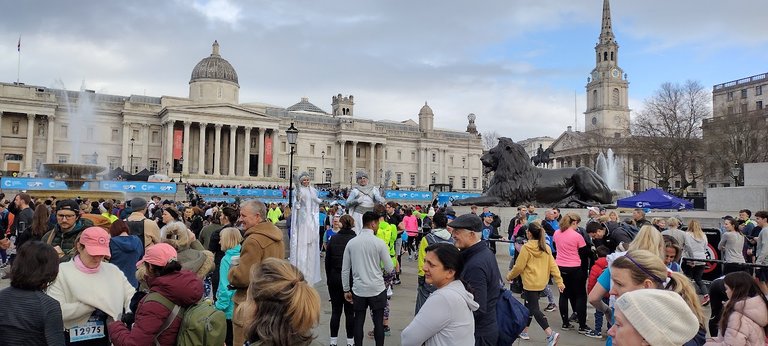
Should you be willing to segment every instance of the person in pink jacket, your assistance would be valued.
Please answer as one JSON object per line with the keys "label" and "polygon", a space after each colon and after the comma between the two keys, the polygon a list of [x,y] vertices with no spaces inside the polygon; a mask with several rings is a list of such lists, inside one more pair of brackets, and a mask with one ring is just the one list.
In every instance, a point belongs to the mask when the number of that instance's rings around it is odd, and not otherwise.
{"label": "person in pink jacket", "polygon": [[724,281],[727,295],[729,299],[724,308],[720,321],[719,332],[717,338],[710,338],[705,345],[765,345],[768,322],[768,301],[752,278],[748,273],[740,271],[731,273],[725,276]]}
{"label": "person in pink jacket", "polygon": [[407,246],[408,251],[409,255],[409,259],[414,260],[417,255],[416,242],[419,231],[418,221],[417,217],[413,215],[413,211],[410,207],[404,211],[403,225],[408,237]]}

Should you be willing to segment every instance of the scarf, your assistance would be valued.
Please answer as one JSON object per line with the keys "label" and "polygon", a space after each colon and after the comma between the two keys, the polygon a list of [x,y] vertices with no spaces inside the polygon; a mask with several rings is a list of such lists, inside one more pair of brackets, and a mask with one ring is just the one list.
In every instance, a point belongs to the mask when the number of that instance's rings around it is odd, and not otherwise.
{"label": "scarf", "polygon": [[369,184],[365,186],[358,185],[354,188],[358,190],[362,193],[372,198],[373,198],[372,193],[372,191],[375,186]]}
{"label": "scarf", "polygon": [[83,273],[88,274],[95,274],[99,272],[100,268],[100,264],[95,268],[88,268],[82,261],[79,256],[74,256],[74,257],[73,261],[76,268]]}

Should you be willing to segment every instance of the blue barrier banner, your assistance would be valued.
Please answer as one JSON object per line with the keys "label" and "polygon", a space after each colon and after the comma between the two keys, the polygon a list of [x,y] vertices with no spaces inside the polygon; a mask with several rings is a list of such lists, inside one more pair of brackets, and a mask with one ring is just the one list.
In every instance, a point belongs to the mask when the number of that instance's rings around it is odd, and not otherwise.
{"label": "blue barrier banner", "polygon": [[176,194],[177,188],[176,183],[139,182],[141,181],[99,181],[99,189],[107,191],[117,191],[128,192],[145,193],[168,194]]}
{"label": "blue barrier banner", "polygon": [[386,190],[384,196],[385,199],[402,200],[421,201],[425,201],[429,202],[432,200],[433,196],[432,192],[426,191],[413,191],[391,190]]}
{"label": "blue barrier banner", "polygon": [[32,190],[66,190],[68,188],[65,182],[47,178],[24,178],[2,177],[0,184],[5,189]]}
{"label": "blue barrier banner", "polygon": [[448,192],[440,192],[437,197],[439,206],[443,206],[445,204],[452,203],[453,201],[468,198],[481,196],[481,193],[470,193]]}
{"label": "blue barrier banner", "polygon": [[[282,190],[276,189],[261,189],[239,188],[221,188],[199,187],[195,189],[200,195],[207,196],[223,196],[226,191],[229,196],[255,197],[258,198],[283,198]],[[330,192],[326,191],[318,191],[318,197],[322,199],[328,198],[330,196]],[[286,195],[287,197],[287,190]]]}

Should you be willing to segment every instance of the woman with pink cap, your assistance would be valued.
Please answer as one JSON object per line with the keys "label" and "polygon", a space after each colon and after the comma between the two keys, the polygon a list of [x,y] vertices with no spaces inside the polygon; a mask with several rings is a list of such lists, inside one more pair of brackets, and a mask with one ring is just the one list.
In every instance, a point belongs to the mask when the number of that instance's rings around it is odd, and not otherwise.
{"label": "woman with pink cap", "polygon": [[69,345],[109,345],[109,340],[106,326],[108,319],[119,320],[122,314],[129,309],[130,299],[136,291],[118,267],[112,264],[104,262],[105,257],[111,256],[109,247],[110,235],[101,227],[89,227],[84,230],[74,248],[75,252],[72,260],[59,264],[59,274],[54,282],[48,289],[47,294],[57,300],[61,305],[65,336]]}
{"label": "woman with pink cap", "polygon": [[183,315],[178,313],[167,326],[164,325],[169,318],[175,306],[188,307],[198,302],[203,297],[203,287],[202,282],[195,273],[182,269],[177,257],[177,253],[173,246],[166,243],[160,243],[148,247],[142,259],[137,263],[137,267],[143,267],[146,272],[145,280],[149,288],[149,292],[139,303],[135,313],[135,322],[130,330],[124,322],[118,320],[109,324],[109,334],[112,344],[116,346],[129,345],[175,345]]}

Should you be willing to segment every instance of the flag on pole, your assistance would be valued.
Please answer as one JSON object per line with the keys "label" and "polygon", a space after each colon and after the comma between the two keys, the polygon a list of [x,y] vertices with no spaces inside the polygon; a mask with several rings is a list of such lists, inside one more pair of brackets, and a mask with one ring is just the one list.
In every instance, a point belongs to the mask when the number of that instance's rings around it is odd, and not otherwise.
{"label": "flag on pole", "polygon": [[17,51],[20,52],[21,41],[21,37],[20,36],[18,42],[17,47]]}

